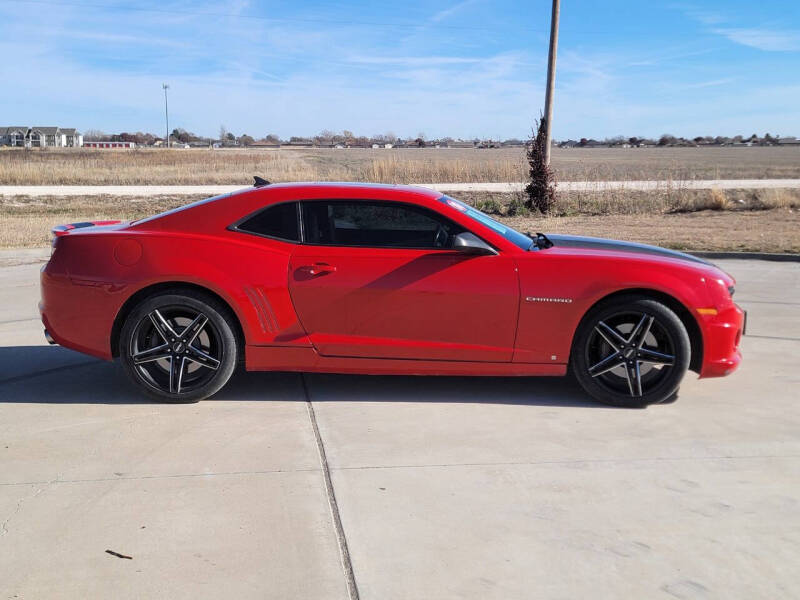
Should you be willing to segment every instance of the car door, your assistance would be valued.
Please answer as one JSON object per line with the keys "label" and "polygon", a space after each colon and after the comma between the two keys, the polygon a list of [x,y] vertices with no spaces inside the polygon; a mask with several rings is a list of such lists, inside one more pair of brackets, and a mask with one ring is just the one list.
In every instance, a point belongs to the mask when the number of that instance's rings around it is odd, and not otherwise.
{"label": "car door", "polygon": [[301,207],[305,243],[294,248],[289,267],[289,291],[300,321],[319,353],[328,356],[378,358],[509,362],[512,358],[519,302],[518,275],[512,258],[501,255],[470,255],[451,249],[452,238],[464,228],[423,207],[395,202],[357,200],[304,201]]}

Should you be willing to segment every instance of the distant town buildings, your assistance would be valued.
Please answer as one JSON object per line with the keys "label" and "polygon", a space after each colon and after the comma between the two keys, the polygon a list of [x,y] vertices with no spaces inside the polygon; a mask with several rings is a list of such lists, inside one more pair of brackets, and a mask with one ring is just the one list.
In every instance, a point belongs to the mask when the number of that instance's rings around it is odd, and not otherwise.
{"label": "distant town buildings", "polygon": [[31,126],[10,126],[8,127],[0,127],[0,145],[16,147],[25,147],[29,148],[40,147],[83,147],[83,136],[73,128]]}
{"label": "distant town buildings", "polygon": [[[421,148],[450,149],[471,149],[524,148],[529,141],[513,138],[503,140],[490,138],[456,139],[449,137],[429,139],[420,133],[417,137],[401,138],[394,135],[355,136],[349,130],[338,133],[326,130],[316,136],[306,137],[293,136],[285,140],[272,133],[260,139],[244,134],[237,137],[223,129],[224,133],[220,138],[198,136],[178,127],[170,133],[169,147],[176,149],[202,148],[303,149],[414,149]],[[80,147],[96,149],[162,148],[167,145],[166,140],[150,133],[106,133],[90,130],[86,132],[86,138],[74,128],[28,126],[0,127],[0,146],[23,148],[59,148]],[[693,147],[697,148],[717,146],[747,147],[754,146],[799,146],[800,139],[793,136],[773,136],[767,133],[762,136],[698,136],[691,139],[665,134],[656,139],[618,136],[601,140],[586,138],[552,141],[553,146],[565,149],[619,148],[624,149],[668,147]]]}

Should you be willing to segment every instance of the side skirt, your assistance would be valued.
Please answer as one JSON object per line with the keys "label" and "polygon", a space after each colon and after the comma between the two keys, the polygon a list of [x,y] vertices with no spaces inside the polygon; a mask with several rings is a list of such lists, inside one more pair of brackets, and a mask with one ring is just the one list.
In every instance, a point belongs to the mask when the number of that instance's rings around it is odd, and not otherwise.
{"label": "side skirt", "polygon": [[246,371],[294,371],[351,374],[392,375],[444,375],[467,376],[562,376],[566,374],[567,364],[533,363],[445,361],[387,359],[338,357],[324,357],[319,355],[313,347],[259,346],[247,345],[246,350]]}

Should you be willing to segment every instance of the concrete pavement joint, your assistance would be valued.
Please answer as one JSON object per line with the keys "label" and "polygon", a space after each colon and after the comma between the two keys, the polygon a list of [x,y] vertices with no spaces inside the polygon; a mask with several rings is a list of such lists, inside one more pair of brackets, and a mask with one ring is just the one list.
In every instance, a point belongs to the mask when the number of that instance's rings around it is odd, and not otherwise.
{"label": "concrete pavement joint", "polygon": [[[700,460],[737,460],[760,459],[785,459],[800,458],[800,455],[744,455],[740,456],[673,457],[660,457],[629,459],[581,459],[557,461],[525,461],[470,463],[450,463],[403,465],[370,465],[339,467],[329,467],[329,470],[367,470],[390,469],[435,468],[466,467],[523,466],[598,463],[625,463]],[[121,476],[80,479],[63,479],[59,478],[52,480],[12,482],[0,482],[0,487],[7,487],[33,485],[70,484],[98,483],[114,481],[128,481],[232,476],[241,476],[316,472],[324,470],[318,466],[308,468],[218,472],[157,475]]]}
{"label": "concrete pavement joint", "polygon": [[339,511],[323,441],[320,433],[306,379],[305,374],[301,372],[300,376],[309,416],[316,441],[328,499],[340,552],[341,559],[350,600],[359,600],[359,593],[353,569],[347,541]]}
{"label": "concrete pavement joint", "polygon": [[632,458],[584,459],[540,461],[477,462],[473,463],[454,463],[387,465],[369,465],[332,467],[332,470],[376,470],[438,468],[465,467],[523,466],[567,465],[574,464],[609,464],[628,463],[696,461],[721,460],[779,459],[793,459],[800,458],[800,454],[791,454],[787,455],[750,455],[734,456],[728,455],[689,457],[666,457]]}
{"label": "concrete pavement joint", "polygon": [[800,254],[792,253],[771,253],[738,251],[697,251],[691,250],[686,253],[702,258],[715,259],[735,259],[756,260],[786,262],[800,262]]}
{"label": "concrete pavement joint", "polygon": [[4,321],[0,321],[0,325],[18,323],[25,322],[36,321],[40,320],[40,317],[29,317],[31,318],[16,319]]}
{"label": "concrete pavement joint", "polygon": [[58,484],[73,484],[98,483],[116,481],[126,481],[172,479],[210,477],[262,475],[290,473],[316,472],[321,470],[317,467],[308,467],[310,468],[261,470],[249,471],[240,471],[220,472],[153,475],[125,476],[105,477],[86,479],[58,479],[50,481],[4,482],[0,482],[0,487],[7,487],[27,485]]}
{"label": "concrete pavement joint", "polygon": [[800,302],[782,302],[772,301],[756,300],[738,299],[737,297],[736,302],[740,304],[760,304],[779,305],[796,306],[800,306]]}
{"label": "concrete pavement joint", "polygon": [[784,341],[796,341],[794,342],[800,341],[800,338],[787,337],[779,336],[772,336],[760,335],[748,334],[744,337],[750,338],[763,339],[777,340]]}

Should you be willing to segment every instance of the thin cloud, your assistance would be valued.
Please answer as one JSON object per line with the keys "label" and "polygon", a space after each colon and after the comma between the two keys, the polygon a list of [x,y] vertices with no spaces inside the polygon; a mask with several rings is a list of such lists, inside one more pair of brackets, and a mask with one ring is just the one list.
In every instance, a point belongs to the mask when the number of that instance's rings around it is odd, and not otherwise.
{"label": "thin cloud", "polygon": [[800,51],[800,31],[781,31],[762,28],[716,28],[713,32],[726,38],[735,43],[765,51],[783,52],[788,51]]}
{"label": "thin cloud", "polygon": [[358,64],[387,65],[413,66],[454,65],[474,64],[485,61],[481,58],[454,57],[446,56],[414,57],[392,57],[388,56],[382,57],[358,56],[354,56],[349,61]]}
{"label": "thin cloud", "polygon": [[731,77],[729,78],[723,78],[717,79],[698,82],[684,85],[683,87],[686,89],[698,89],[703,88],[714,87],[728,84],[733,82],[737,80]]}
{"label": "thin cloud", "polygon": [[438,12],[429,19],[429,23],[439,23],[447,19],[458,12],[471,5],[475,4],[476,0],[464,0]]}

